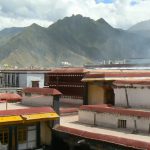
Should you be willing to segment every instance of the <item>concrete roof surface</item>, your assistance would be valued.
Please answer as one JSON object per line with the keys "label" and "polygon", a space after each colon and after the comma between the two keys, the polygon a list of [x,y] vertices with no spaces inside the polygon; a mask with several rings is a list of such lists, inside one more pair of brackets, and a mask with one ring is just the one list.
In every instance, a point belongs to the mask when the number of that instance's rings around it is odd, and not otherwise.
{"label": "concrete roof surface", "polygon": [[123,145],[129,147],[136,148],[140,148],[149,150],[150,146],[150,138],[149,134],[145,134],[141,135],[137,134],[132,134],[131,131],[122,131],[118,129],[114,129],[104,128],[93,126],[85,124],[82,124],[78,122],[78,115],[72,115],[70,116],[64,116],[60,118],[60,126],[57,127],[56,130],[62,132],[67,133],[85,138],[89,138],[90,139],[103,141],[111,143]]}

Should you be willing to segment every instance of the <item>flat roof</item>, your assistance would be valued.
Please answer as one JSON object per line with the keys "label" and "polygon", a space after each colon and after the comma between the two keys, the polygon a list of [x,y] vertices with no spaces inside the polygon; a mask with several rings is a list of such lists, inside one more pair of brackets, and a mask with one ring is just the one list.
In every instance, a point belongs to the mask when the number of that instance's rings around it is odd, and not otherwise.
{"label": "flat roof", "polygon": [[26,73],[83,73],[87,71],[84,67],[59,67],[59,68],[57,67],[55,68],[41,69],[1,69],[0,72],[3,72],[10,73],[8,72],[12,73],[11,72]]}
{"label": "flat roof", "polygon": [[86,73],[87,71],[85,68],[81,67],[63,67],[59,68],[54,68],[49,71],[49,73]]}
{"label": "flat roof", "polygon": [[129,80],[125,79],[123,80],[115,80],[113,83],[113,84],[118,86],[127,85],[134,85],[132,84],[136,85],[134,84],[141,85],[150,85],[150,79],[136,79],[138,80],[134,79],[127,79]]}
{"label": "flat roof", "polygon": [[22,103],[0,103],[0,125],[6,125],[22,123],[33,121],[51,120],[54,120],[58,118],[59,117],[54,110],[50,107],[27,107],[20,104]]}
{"label": "flat roof", "polygon": [[5,110],[1,110],[0,112],[0,116],[6,116],[21,115],[26,115],[35,114],[39,113],[37,114],[44,113],[54,113],[54,110],[50,107],[31,107],[27,108],[17,109]]}
{"label": "flat roof", "polygon": [[10,101],[20,101],[22,98],[19,94],[15,93],[0,93],[0,101],[5,101],[3,100]]}
{"label": "flat roof", "polygon": [[39,70],[41,69],[37,70],[39,69],[3,69],[5,70],[0,70],[0,73],[23,73],[24,74],[29,73],[40,74],[49,72],[51,69],[46,69],[48,70],[43,69]]}
{"label": "flat roof", "polygon": [[34,113],[32,114],[37,113],[41,113],[39,112],[43,113],[50,112],[54,112],[54,110],[50,107],[35,107],[23,105],[21,102],[11,103],[7,103],[7,111],[6,108],[6,102],[1,102],[0,105],[0,116],[7,115],[18,115],[29,114]]}
{"label": "flat roof", "polygon": [[79,110],[92,111],[94,112],[105,113],[117,114],[129,116],[134,116],[141,117],[150,118],[150,111],[148,110],[140,110],[128,108],[114,107],[112,105],[112,107],[109,105],[83,105],[81,106],[80,106]]}
{"label": "flat roof", "polygon": [[90,81],[88,82],[93,81],[108,81],[123,80],[150,80],[150,73],[149,71],[141,72],[143,71],[139,72],[135,71],[136,72],[131,71],[127,71],[121,72],[123,71],[112,72],[108,71],[110,72],[96,72],[98,73],[91,72],[86,74],[82,80],[83,81],[85,82],[88,81],[86,82]]}
{"label": "flat roof", "polygon": [[149,134],[146,135],[132,134],[128,131],[122,131],[118,129],[114,129],[104,128],[93,126],[85,124],[82,124],[78,122],[78,115],[69,115],[71,116],[66,116],[60,117],[60,126],[56,127],[55,130],[63,133],[67,133],[73,135],[78,136],[82,138],[85,138],[93,140],[106,142],[124,146],[127,147],[139,149],[149,149],[150,145],[150,138]]}
{"label": "flat roof", "polygon": [[26,87],[28,88],[24,88],[23,91],[23,92],[27,93],[40,94],[44,94],[42,95],[47,94],[49,94],[53,96],[58,95],[59,95],[63,94],[56,89],[52,88],[44,88],[30,87]]}

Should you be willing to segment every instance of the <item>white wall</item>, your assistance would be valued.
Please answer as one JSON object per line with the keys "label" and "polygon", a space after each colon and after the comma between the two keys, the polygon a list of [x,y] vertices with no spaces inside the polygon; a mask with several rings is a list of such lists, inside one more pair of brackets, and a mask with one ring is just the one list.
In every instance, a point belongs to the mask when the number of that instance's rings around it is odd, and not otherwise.
{"label": "white wall", "polygon": [[[129,102],[129,104],[131,107],[142,108],[150,108],[150,89],[146,88],[140,89],[142,88],[125,88],[127,89],[127,93]],[[127,106],[127,102],[125,93],[125,89],[123,88],[116,88],[114,89],[115,97],[115,105],[118,106],[122,106],[126,107]]]}
{"label": "white wall", "polygon": [[127,129],[132,129],[130,130],[134,129],[134,120],[136,120],[136,117],[130,116],[121,115],[117,114],[103,113],[96,113],[96,125],[101,126],[113,128],[118,128],[118,122],[119,118],[121,120],[127,120]]}
{"label": "white wall", "polygon": [[93,125],[94,125],[94,121],[95,117],[94,119],[95,115],[95,112],[89,111],[80,110],[79,113],[79,122],[88,124]]}
{"label": "white wall", "polygon": [[38,74],[28,73],[27,76],[27,87],[32,87],[32,81],[39,81],[39,86],[40,88],[44,87],[44,73],[42,74]]}
{"label": "white wall", "polygon": [[25,73],[20,73],[19,76],[19,87],[27,87],[27,74]]}
{"label": "white wall", "polygon": [[60,97],[60,102],[70,103],[73,104],[78,105],[82,105],[83,103],[83,99],[79,99],[69,98]]}
{"label": "white wall", "polygon": [[[118,114],[106,113],[100,113],[92,111],[80,110],[79,111],[79,122],[91,125],[94,125],[103,127],[114,128],[118,128],[118,120],[126,120],[126,128],[123,130],[128,130],[132,132],[135,130],[135,120],[136,122],[137,130],[140,132],[144,132],[149,133],[150,119],[150,118],[139,117],[133,116],[127,116]],[[95,119],[93,118],[95,117]],[[95,116],[94,115],[95,113]]]}
{"label": "white wall", "polygon": [[53,104],[53,96],[49,96],[39,95],[33,95],[32,93],[32,96],[23,96],[22,100],[22,104],[30,106],[52,106]]}

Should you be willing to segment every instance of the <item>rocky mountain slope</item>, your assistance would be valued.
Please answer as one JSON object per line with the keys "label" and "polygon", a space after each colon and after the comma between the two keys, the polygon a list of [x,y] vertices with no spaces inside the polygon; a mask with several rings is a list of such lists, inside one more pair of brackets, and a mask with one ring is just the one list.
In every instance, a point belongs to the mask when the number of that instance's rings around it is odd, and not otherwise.
{"label": "rocky mountain slope", "polygon": [[126,31],[120,29],[116,29],[107,23],[104,19],[100,19],[96,21],[86,17],[82,17],[80,14],[76,16],[68,17],[58,21],[47,28],[44,28],[36,24],[32,24],[31,26],[23,28],[15,28],[5,29],[0,32],[0,65],[6,64],[16,66],[23,67],[32,66],[42,66],[46,67],[51,66],[57,66],[61,64],[61,62],[68,62],[76,66],[80,66],[84,64],[93,62],[98,61],[101,59],[113,59],[132,58],[143,57],[150,58],[150,39],[146,36],[142,36],[134,32],[130,29]]}

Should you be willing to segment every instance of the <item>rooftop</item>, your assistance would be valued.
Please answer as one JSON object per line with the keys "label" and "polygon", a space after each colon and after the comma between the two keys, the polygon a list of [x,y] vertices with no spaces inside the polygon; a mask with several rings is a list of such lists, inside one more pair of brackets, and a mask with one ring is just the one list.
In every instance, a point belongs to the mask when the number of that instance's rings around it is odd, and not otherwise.
{"label": "rooftop", "polygon": [[113,84],[118,86],[119,85],[131,85],[135,84],[140,85],[150,85],[150,79],[137,79],[139,80],[131,79],[126,80],[128,79],[124,80],[126,79],[122,80],[117,80],[113,82]]}
{"label": "rooftop", "polygon": [[148,111],[144,110],[140,110],[128,108],[112,107],[109,105],[84,105],[80,106],[79,110],[94,111],[94,112],[105,113],[118,114],[130,116],[146,117],[148,117],[149,119],[150,115],[150,111],[146,110]]}
{"label": "rooftop", "polygon": [[43,69],[29,68],[25,69],[27,68],[13,69],[1,69],[0,72],[8,72],[12,73],[10,72],[25,73],[83,73],[87,71],[82,67],[61,67],[59,68],[51,68]]}
{"label": "rooftop", "polygon": [[82,67],[62,67],[60,68],[54,68],[49,71],[49,73],[84,73],[88,71]]}
{"label": "rooftop", "polygon": [[24,87],[23,92],[27,93],[38,94],[44,95],[49,94],[53,96],[57,95],[61,95],[62,93],[57,90],[53,88],[42,88],[30,87],[32,88],[28,87],[26,88],[25,89]]}
{"label": "rooftop", "polygon": [[21,96],[15,93],[0,93],[0,101],[19,101],[23,98]]}
{"label": "rooftop", "polygon": [[8,116],[21,115],[25,115],[35,114],[39,113],[37,114],[44,113],[54,113],[54,110],[50,107],[30,107],[28,108],[16,109],[2,110],[0,112],[0,116]]}
{"label": "rooftop", "polygon": [[69,116],[64,116],[60,118],[60,126],[59,126],[54,129],[63,133],[66,133],[78,136],[84,138],[86,138],[98,141],[102,141],[117,144],[122,145],[128,147],[139,149],[149,149],[150,145],[150,139],[149,135],[145,135],[131,134],[130,132],[126,131],[123,132],[118,129],[114,130],[106,128],[102,128],[94,126],[82,124],[78,122],[78,115]]}
{"label": "rooftop", "polygon": [[51,107],[28,107],[21,105],[21,103],[17,102],[19,103],[8,103],[6,106],[6,103],[0,103],[0,125],[5,125],[18,123],[22,123],[30,121],[35,121],[50,120],[54,120],[58,118],[59,117]]}
{"label": "rooftop", "polygon": [[87,82],[90,81],[108,81],[123,80],[137,80],[137,81],[141,80],[139,81],[144,80],[149,80],[150,82],[150,72],[148,71],[121,71],[117,70],[119,71],[115,71],[111,72],[113,71],[96,72],[91,72],[86,74],[82,80],[83,81]]}

